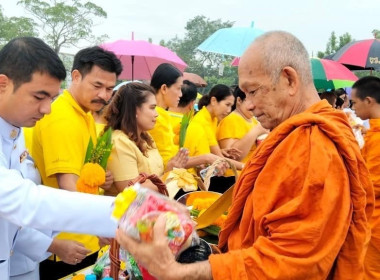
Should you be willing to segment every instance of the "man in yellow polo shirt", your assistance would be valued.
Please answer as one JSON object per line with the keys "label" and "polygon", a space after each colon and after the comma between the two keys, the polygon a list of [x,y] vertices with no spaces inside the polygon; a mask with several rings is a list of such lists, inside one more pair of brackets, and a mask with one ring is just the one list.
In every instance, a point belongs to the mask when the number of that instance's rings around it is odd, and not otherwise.
{"label": "man in yellow polo shirt", "polygon": [[[113,53],[106,51],[99,47],[91,47],[79,51],[75,56],[72,71],[72,83],[69,89],[64,91],[52,105],[51,114],[47,115],[37,123],[34,129],[32,145],[33,157],[41,174],[42,180],[45,185],[76,192],[76,182],[79,177],[90,138],[96,143],[95,123],[90,111],[97,111],[106,104],[111,97],[118,76],[122,70],[121,63]],[[88,250],[88,255],[82,262],[76,265],[71,265],[61,262],[55,255],[40,264],[40,279],[57,279],[94,263],[96,259],[99,248],[97,237],[88,235],[67,233],[60,233],[56,238],[71,239],[79,242],[78,246],[83,250],[82,243]],[[106,187],[112,184],[112,175],[107,172]]]}

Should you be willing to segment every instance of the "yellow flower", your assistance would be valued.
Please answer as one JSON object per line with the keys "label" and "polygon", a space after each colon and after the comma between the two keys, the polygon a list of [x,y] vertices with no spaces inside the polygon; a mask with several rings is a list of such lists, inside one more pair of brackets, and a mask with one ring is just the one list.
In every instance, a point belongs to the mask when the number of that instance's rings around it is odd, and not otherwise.
{"label": "yellow flower", "polygon": [[98,188],[97,186],[93,187],[86,184],[82,178],[80,177],[77,182],[76,187],[78,192],[80,192],[92,194],[98,194]]}
{"label": "yellow flower", "polygon": [[80,176],[85,184],[92,187],[98,187],[104,184],[105,180],[105,173],[104,169],[98,164],[89,162],[91,163],[86,163],[82,168]]}
{"label": "yellow flower", "polygon": [[130,205],[134,200],[136,198],[137,194],[136,190],[132,187],[131,187],[124,189],[123,192],[119,193],[116,198],[114,203],[114,207],[113,211],[112,216],[113,217],[118,220],[122,217]]}

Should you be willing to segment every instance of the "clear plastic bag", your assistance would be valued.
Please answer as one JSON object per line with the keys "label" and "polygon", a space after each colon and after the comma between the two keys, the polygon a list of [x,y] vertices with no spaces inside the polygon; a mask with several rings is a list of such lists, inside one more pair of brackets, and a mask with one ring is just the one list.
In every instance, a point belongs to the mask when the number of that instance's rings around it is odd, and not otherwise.
{"label": "clear plastic bag", "polygon": [[146,242],[150,242],[152,238],[154,224],[159,215],[164,214],[166,217],[166,227],[165,229],[169,247],[175,256],[182,250],[190,246],[199,244],[199,238],[195,231],[195,224],[189,216],[179,211],[168,198],[158,193],[139,186],[139,183],[133,186],[126,189],[118,195],[115,201],[115,208],[113,216],[118,219],[119,227],[130,236],[138,240],[142,240]]}

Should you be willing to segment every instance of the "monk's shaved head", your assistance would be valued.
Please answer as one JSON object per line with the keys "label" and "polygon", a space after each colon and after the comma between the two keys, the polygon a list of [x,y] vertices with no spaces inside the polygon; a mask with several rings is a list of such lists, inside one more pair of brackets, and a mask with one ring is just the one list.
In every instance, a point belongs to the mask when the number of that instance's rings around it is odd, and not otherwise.
{"label": "monk's shaved head", "polygon": [[281,71],[285,66],[289,66],[295,69],[298,74],[301,81],[305,86],[313,83],[310,62],[308,53],[303,44],[293,35],[287,32],[281,31],[272,31],[264,34],[257,38],[249,47],[240,60],[240,65],[244,66],[244,63],[256,63],[253,61],[249,61],[249,58],[253,52],[260,51],[262,62],[261,66],[263,71],[270,76],[273,83],[275,83],[278,79]]}

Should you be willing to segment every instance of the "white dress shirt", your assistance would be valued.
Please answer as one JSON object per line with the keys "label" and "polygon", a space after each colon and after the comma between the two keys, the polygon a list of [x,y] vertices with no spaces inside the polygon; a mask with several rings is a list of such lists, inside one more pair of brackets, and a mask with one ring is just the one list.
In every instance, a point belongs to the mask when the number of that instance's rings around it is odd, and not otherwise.
{"label": "white dress shirt", "polygon": [[[66,191],[49,188],[35,184],[32,180],[24,178],[22,174],[24,159],[19,146],[20,129],[9,124],[4,119],[0,118],[0,279],[9,279],[9,260],[14,248],[20,226],[29,227],[41,230],[74,232],[85,233],[107,237],[113,237],[116,229],[116,223],[110,218],[114,198]],[[33,251],[38,255],[42,252]]]}

